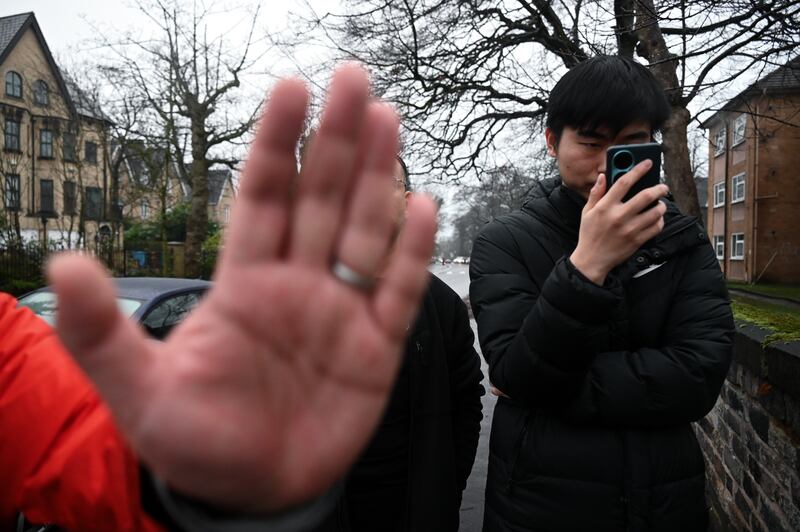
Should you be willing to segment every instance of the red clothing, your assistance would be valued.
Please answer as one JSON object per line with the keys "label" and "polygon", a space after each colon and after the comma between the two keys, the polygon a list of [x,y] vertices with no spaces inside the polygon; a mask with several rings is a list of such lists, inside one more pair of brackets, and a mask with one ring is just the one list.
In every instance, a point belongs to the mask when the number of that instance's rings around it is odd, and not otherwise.
{"label": "red clothing", "polygon": [[13,530],[13,521],[18,512],[23,512],[30,522],[56,524],[68,530],[85,531],[152,531],[161,530],[141,509],[139,487],[139,464],[113,423],[110,413],[90,383],[66,351],[52,328],[27,309],[18,309],[14,297],[0,292],[0,530]]}

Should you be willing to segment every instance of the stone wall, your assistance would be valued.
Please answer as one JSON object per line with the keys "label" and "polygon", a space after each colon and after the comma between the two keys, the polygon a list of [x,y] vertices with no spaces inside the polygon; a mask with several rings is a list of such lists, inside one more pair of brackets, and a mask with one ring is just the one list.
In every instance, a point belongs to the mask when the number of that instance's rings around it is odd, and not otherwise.
{"label": "stone wall", "polygon": [[717,404],[708,416],[696,424],[697,436],[706,458],[707,472],[707,495],[711,510],[712,531],[799,531],[800,525],[800,343],[776,343],[761,347],[766,333],[754,327],[740,326],[735,340],[734,360]]}

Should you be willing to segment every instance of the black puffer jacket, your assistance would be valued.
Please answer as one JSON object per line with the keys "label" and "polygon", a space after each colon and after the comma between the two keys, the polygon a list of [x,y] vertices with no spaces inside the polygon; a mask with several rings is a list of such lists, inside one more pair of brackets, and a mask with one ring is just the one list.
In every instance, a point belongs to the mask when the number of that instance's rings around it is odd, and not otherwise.
{"label": "black puffer jacket", "polygon": [[[482,417],[481,397],[485,392],[481,382],[483,378],[466,305],[451,288],[435,275],[431,275],[429,286],[422,300],[419,313],[406,342],[405,357],[408,373],[407,407],[410,417],[409,436],[408,491],[406,499],[391,502],[404,509],[404,523],[391,522],[391,515],[375,532],[401,529],[410,532],[458,532],[461,500],[476,454]],[[344,499],[332,516],[313,532],[349,532],[353,529]],[[396,400],[398,391],[396,386],[391,400]],[[346,480],[345,494],[351,485]]]}
{"label": "black puffer jacket", "polygon": [[511,398],[498,400],[492,426],[484,524],[484,531],[697,531],[706,529],[703,459],[690,424],[705,415],[714,405],[729,366],[734,326],[726,288],[715,255],[701,226],[669,206],[664,231],[611,273],[602,288],[582,276],[567,259],[576,246],[583,200],[556,180],[541,181],[522,209],[488,224],[473,244],[470,298],[478,324],[480,344],[490,367],[490,380]]}

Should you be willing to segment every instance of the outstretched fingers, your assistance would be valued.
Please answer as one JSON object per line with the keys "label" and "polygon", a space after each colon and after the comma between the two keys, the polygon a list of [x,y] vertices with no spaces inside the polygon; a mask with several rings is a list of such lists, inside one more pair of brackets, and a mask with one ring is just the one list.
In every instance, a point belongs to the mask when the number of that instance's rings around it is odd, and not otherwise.
{"label": "outstretched fingers", "polygon": [[427,196],[414,196],[409,203],[406,220],[384,274],[374,293],[373,307],[376,320],[392,341],[400,343],[407,333],[408,328],[417,315],[419,302],[429,280],[428,266],[433,248],[437,225],[436,218],[436,204]]}
{"label": "outstretched fingers", "polygon": [[393,173],[398,149],[398,133],[399,121],[393,109],[389,105],[375,103],[369,106],[362,136],[361,147],[364,152],[362,170],[356,178],[347,208],[346,220],[342,229],[335,260],[363,276],[373,278],[384,263],[399,221],[394,177]]}
{"label": "outstretched fingers", "polygon": [[310,146],[301,170],[292,216],[288,257],[293,262],[315,268],[329,268],[335,244],[339,236],[353,182],[360,170],[359,149],[369,95],[369,83],[366,72],[358,65],[348,64],[335,71],[318,132]]}
{"label": "outstretched fingers", "polygon": [[231,223],[227,233],[221,268],[229,264],[246,264],[256,261],[269,260],[280,254],[285,246],[291,209],[292,193],[297,174],[297,165],[295,150],[305,120],[309,98],[307,89],[301,81],[293,79],[279,81],[271,92],[255,138],[252,144],[242,178],[240,192],[233,210]]}

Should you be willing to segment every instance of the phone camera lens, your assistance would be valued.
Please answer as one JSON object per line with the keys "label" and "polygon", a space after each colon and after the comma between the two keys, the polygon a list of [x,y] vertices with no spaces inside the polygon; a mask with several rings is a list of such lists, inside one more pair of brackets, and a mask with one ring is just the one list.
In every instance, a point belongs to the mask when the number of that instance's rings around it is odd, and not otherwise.
{"label": "phone camera lens", "polygon": [[626,171],[633,167],[634,160],[631,152],[627,151],[620,151],[614,155],[613,160],[613,164],[615,169]]}

